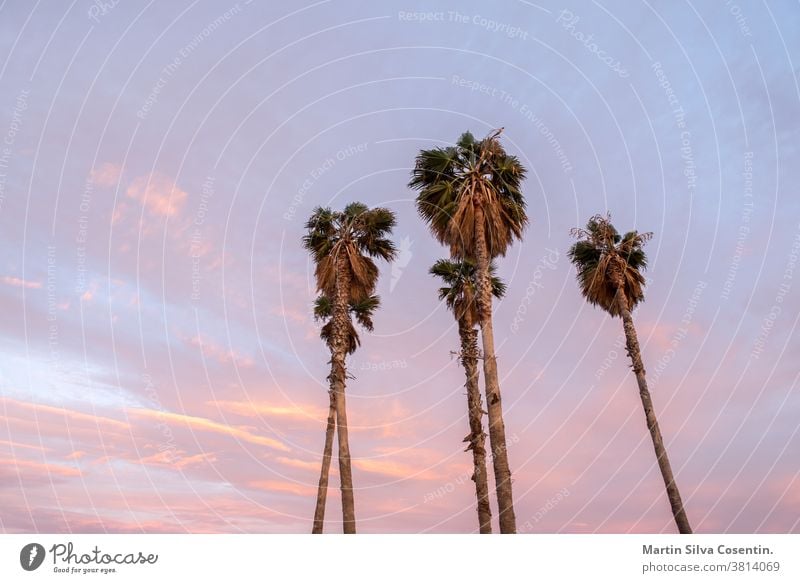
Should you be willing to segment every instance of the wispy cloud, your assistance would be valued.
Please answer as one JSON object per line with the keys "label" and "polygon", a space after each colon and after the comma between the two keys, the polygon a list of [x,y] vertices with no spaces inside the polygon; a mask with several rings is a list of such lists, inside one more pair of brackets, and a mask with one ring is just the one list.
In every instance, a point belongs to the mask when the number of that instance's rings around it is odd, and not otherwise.
{"label": "wispy cloud", "polygon": [[17,277],[11,276],[4,276],[0,281],[5,284],[14,287],[19,287],[31,289],[40,289],[42,286],[42,282],[26,280]]}
{"label": "wispy cloud", "polygon": [[164,467],[172,467],[182,470],[190,467],[207,465],[216,462],[218,457],[213,453],[201,453],[193,455],[188,455],[183,451],[164,450],[150,456],[144,457],[139,459],[139,463],[146,465],[150,465]]}
{"label": "wispy cloud", "polygon": [[[320,470],[320,462],[306,461],[294,458],[282,457],[278,457],[274,460],[287,466],[316,472]],[[332,467],[331,469],[332,473],[336,470]]]}
{"label": "wispy cloud", "polygon": [[200,348],[204,357],[211,358],[222,364],[235,364],[242,367],[249,367],[255,365],[252,358],[232,348],[226,348],[205,334],[200,334],[188,339],[190,345]]}
{"label": "wispy cloud", "polygon": [[298,420],[312,420],[316,421],[323,418],[327,415],[327,411],[315,406],[306,404],[300,405],[296,404],[284,405],[280,405],[263,402],[235,401],[213,401],[206,404],[215,406],[224,411],[246,417],[273,417],[286,418]]}
{"label": "wispy cloud", "polygon": [[248,430],[231,426],[205,418],[144,408],[133,408],[126,411],[131,415],[137,417],[152,418],[164,423],[171,423],[177,425],[183,425],[192,429],[227,435],[240,440],[259,445],[263,445],[275,449],[289,452],[290,448],[280,441],[267,437],[255,434]]}
{"label": "wispy cloud", "polygon": [[0,458],[0,467],[9,468],[21,474],[28,474],[32,472],[54,476],[67,477],[81,476],[81,472],[76,468],[52,464],[42,463],[16,458]]}
{"label": "wispy cloud", "polygon": [[277,492],[293,494],[299,496],[313,496],[316,492],[316,488],[310,486],[287,481],[265,480],[263,481],[254,481],[246,483],[248,487],[272,492]]}
{"label": "wispy cloud", "polygon": [[[19,401],[5,397],[0,397],[0,403],[7,407],[30,411],[36,414],[58,416],[66,419],[119,430],[128,430],[130,427],[128,423],[107,417],[81,412],[71,409],[42,404]],[[16,416],[19,418],[25,419],[24,417]]]}

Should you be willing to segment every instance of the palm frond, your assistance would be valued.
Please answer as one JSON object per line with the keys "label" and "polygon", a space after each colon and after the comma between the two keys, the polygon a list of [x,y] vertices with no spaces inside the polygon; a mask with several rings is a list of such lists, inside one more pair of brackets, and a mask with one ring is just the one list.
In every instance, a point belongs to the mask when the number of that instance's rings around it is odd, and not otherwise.
{"label": "palm frond", "polygon": [[[467,315],[472,323],[478,322],[476,293],[477,295],[477,270],[474,260],[470,259],[459,260],[447,259],[441,259],[436,261],[429,271],[431,275],[438,277],[446,284],[438,289],[438,296],[454,314],[458,320]],[[496,274],[496,266],[493,261],[489,267],[489,274],[492,293],[495,297],[500,298],[505,294],[506,285]]]}
{"label": "palm frond", "polygon": [[612,223],[610,215],[594,215],[587,223],[585,228],[572,229],[571,234],[579,240],[570,248],[568,255],[576,267],[579,286],[583,295],[591,304],[599,306],[613,316],[620,316],[620,310],[616,300],[620,280],[630,310],[644,300],[644,291],[645,279],[642,273],[647,267],[647,260],[643,245],[652,238],[652,233],[639,233],[633,230],[622,237]]}
{"label": "palm frond", "polygon": [[449,246],[453,256],[460,259],[475,257],[476,207],[482,206],[484,217],[481,227],[485,232],[490,257],[503,256],[515,239],[520,239],[528,221],[523,197],[520,188],[526,172],[517,157],[507,154],[499,142],[499,131],[478,142],[470,132],[462,134],[455,146],[421,151],[416,160],[409,186],[419,192],[416,201],[417,211],[438,241]]}
{"label": "palm frond", "polygon": [[334,326],[334,312],[333,299],[344,283],[348,305],[347,312],[347,352],[352,353],[360,344],[360,339],[353,323],[353,317],[365,330],[372,331],[373,327],[372,317],[379,304],[379,297],[373,294],[377,284],[379,270],[373,259],[393,260],[397,252],[393,242],[389,238],[396,223],[394,211],[381,207],[371,209],[361,202],[351,202],[341,211],[334,211],[329,208],[316,207],[306,223],[306,233],[301,240],[304,248],[309,251],[315,262],[315,276],[319,295],[315,301],[313,311],[315,319],[324,323],[320,331],[321,338],[333,350]]}

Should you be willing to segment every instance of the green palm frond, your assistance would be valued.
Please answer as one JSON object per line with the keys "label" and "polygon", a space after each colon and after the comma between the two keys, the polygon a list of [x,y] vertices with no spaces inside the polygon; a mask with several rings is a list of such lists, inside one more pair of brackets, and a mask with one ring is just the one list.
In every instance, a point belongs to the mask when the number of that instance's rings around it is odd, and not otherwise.
{"label": "green palm frond", "polygon": [[372,331],[373,327],[372,317],[380,302],[379,298],[374,293],[377,283],[379,271],[374,259],[393,260],[398,252],[389,237],[396,223],[395,213],[387,208],[378,207],[371,209],[361,202],[351,202],[341,211],[320,207],[315,208],[305,225],[306,233],[302,239],[302,244],[315,261],[315,276],[319,295],[315,301],[313,312],[316,320],[324,323],[320,331],[320,336],[332,350],[333,338],[333,301],[337,288],[337,282],[347,281],[346,293],[348,298],[347,331],[347,352],[352,353],[361,343],[353,321],[353,317],[365,330]]}
{"label": "green palm frond", "polygon": [[311,254],[315,261],[315,275],[319,291],[332,297],[338,275],[336,262],[343,254],[349,267],[350,295],[357,300],[369,297],[374,291],[378,276],[378,269],[373,259],[393,260],[398,252],[389,237],[396,222],[394,211],[380,207],[371,209],[362,203],[355,202],[347,205],[343,211],[334,211],[329,208],[316,208],[306,224],[306,233],[302,240],[304,246]]}
{"label": "green palm frond", "polygon": [[[477,270],[474,260],[468,259],[462,260],[440,259],[430,268],[429,273],[441,279],[445,285],[438,290],[439,299],[443,301],[458,319],[467,316],[468,321],[474,323],[478,321],[476,296],[477,292]],[[493,261],[489,267],[489,271],[492,294],[498,299],[504,296],[506,289],[506,285],[496,274],[496,266]]]}
{"label": "green palm frond", "polygon": [[[351,301],[349,305],[349,311],[347,337],[347,353],[352,354],[360,344],[360,338],[357,330],[351,321],[353,317],[361,327],[370,332],[374,330],[372,317],[380,304],[380,298],[376,294],[358,301]],[[314,304],[314,316],[316,321],[323,322],[320,332],[320,337],[330,349],[332,349],[333,335],[333,326],[332,322],[333,312],[333,301],[324,294],[317,297]]]}

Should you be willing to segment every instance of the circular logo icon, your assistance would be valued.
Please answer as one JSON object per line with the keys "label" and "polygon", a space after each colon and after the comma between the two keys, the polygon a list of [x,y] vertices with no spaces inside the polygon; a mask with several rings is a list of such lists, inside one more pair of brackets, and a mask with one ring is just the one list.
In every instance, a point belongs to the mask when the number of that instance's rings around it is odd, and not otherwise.
{"label": "circular logo icon", "polygon": [[33,571],[40,567],[44,560],[46,553],[44,547],[37,543],[30,543],[23,547],[20,553],[20,563],[23,569],[27,571]]}

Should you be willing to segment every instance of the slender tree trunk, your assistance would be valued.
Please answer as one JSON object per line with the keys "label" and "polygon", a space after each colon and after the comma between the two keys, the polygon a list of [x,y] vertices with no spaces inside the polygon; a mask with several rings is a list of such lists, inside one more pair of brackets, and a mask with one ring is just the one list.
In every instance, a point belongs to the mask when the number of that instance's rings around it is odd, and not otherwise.
{"label": "slender tree trunk", "polygon": [[475,222],[477,281],[477,300],[480,322],[483,350],[483,365],[490,440],[491,444],[499,512],[500,533],[516,533],[516,523],[513,502],[511,475],[507,453],[507,449],[493,336],[491,286],[489,271],[490,260],[485,236],[484,215],[483,209],[479,203],[475,209]]}
{"label": "slender tree trunk", "polygon": [[650,432],[658,463],[666,488],[667,494],[678,530],[682,534],[691,534],[692,530],[685,512],[680,494],[673,474],[648,388],[637,335],[625,293],[622,287],[618,286],[617,299],[619,310],[622,317],[627,343],[627,349],[632,362],[639,389],[640,396],[645,413],[647,426]]}
{"label": "slender tree trunk", "polygon": [[484,534],[491,534],[491,512],[489,496],[488,478],[486,468],[485,434],[483,430],[482,420],[483,412],[479,384],[477,331],[466,317],[458,320],[461,343],[461,359],[465,370],[470,433],[464,441],[470,442],[467,450],[472,450],[474,469],[472,480],[475,482],[479,523],[479,533]]}
{"label": "slender tree trunk", "polygon": [[333,310],[333,342],[331,378],[334,391],[336,414],[336,424],[338,431],[338,452],[343,514],[343,533],[354,534],[356,530],[352,476],[345,397],[345,384],[346,374],[345,357],[348,341],[347,336],[349,312],[350,275],[347,256],[341,251],[337,261],[336,289]]}
{"label": "slender tree trunk", "polygon": [[319,481],[317,497],[312,534],[323,534],[323,529],[329,478],[335,427],[336,403],[334,390],[332,386],[329,391],[330,399],[330,403],[326,431],[321,470]]}

